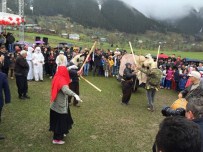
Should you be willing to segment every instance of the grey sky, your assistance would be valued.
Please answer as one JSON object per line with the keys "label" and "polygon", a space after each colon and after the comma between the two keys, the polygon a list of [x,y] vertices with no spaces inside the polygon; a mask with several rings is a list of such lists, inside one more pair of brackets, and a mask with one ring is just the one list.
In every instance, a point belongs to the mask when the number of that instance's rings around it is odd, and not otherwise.
{"label": "grey sky", "polygon": [[171,19],[178,18],[184,16],[188,14],[191,7],[196,8],[194,9],[199,10],[200,7],[203,7],[203,0],[121,0],[132,6],[144,14],[149,17],[151,16],[158,19]]}

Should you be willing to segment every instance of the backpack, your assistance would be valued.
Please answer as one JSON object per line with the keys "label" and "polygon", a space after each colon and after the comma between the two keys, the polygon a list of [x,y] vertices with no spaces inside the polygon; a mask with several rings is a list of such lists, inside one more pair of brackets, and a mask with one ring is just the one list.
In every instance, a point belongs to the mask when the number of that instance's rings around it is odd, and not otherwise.
{"label": "backpack", "polygon": [[157,88],[160,84],[163,72],[162,74],[162,71],[160,69],[154,68],[156,69],[152,69],[150,75],[148,75],[148,83],[152,86],[156,86]]}

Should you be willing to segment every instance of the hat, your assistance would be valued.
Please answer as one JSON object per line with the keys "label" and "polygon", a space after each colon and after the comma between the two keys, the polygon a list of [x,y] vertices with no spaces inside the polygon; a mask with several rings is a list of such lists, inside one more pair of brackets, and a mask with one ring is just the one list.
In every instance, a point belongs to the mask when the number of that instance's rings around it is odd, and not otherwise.
{"label": "hat", "polygon": [[151,54],[148,54],[144,57],[147,58],[151,58],[152,57]]}
{"label": "hat", "polygon": [[62,50],[58,53],[63,54],[64,54],[64,50],[63,52]]}
{"label": "hat", "polygon": [[201,74],[197,71],[192,71],[192,72],[188,74],[188,76],[193,77],[197,78],[195,79],[200,79],[201,78]]}
{"label": "hat", "polygon": [[5,45],[1,45],[1,48],[5,48]]}
{"label": "hat", "polygon": [[129,66],[130,65],[131,67],[131,63],[127,63],[124,65]]}

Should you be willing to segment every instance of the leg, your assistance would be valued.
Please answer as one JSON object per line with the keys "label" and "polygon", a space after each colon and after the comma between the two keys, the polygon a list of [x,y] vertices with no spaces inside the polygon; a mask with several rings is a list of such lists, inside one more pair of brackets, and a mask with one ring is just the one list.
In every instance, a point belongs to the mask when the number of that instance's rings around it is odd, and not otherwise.
{"label": "leg", "polygon": [[53,138],[53,140],[62,140],[63,138],[63,134],[60,134],[54,133]]}
{"label": "leg", "polygon": [[1,124],[1,119],[2,107],[0,107],[0,122]]}
{"label": "leg", "polygon": [[147,93],[148,105],[150,108],[150,110],[153,106],[152,101],[152,90],[151,89],[147,89]]}
{"label": "leg", "polygon": [[40,64],[39,69],[39,80],[43,80],[43,66],[44,65]]}
{"label": "leg", "polygon": [[[79,95],[79,82],[75,82],[74,85],[74,90],[77,95]],[[74,97],[73,105],[75,106],[79,103],[78,102]]]}
{"label": "leg", "polygon": [[23,94],[23,86],[22,82],[23,82],[22,76],[16,76],[16,86],[17,84],[19,98],[21,98]]}

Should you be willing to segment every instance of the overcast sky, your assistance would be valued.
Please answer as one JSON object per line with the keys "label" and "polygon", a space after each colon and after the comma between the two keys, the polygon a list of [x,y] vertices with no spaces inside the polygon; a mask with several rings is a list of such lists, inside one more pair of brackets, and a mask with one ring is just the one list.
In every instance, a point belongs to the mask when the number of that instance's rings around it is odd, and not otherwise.
{"label": "overcast sky", "polygon": [[172,19],[181,17],[187,15],[191,7],[195,8],[197,10],[201,7],[203,7],[203,0],[121,0],[132,6],[144,14],[149,17],[151,16],[160,19]]}

